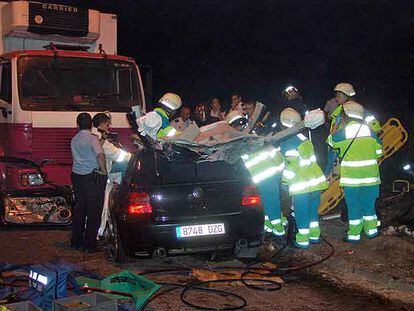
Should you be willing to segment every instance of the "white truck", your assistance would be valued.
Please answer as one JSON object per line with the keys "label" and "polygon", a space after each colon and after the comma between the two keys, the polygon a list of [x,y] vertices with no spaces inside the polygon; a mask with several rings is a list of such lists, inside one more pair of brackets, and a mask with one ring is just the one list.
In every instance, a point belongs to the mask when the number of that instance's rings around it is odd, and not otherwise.
{"label": "white truck", "polygon": [[[112,118],[112,130],[118,134],[118,140],[127,147],[131,146],[130,139],[131,130],[124,113],[131,111],[131,106],[139,106],[145,112],[145,98],[139,68],[132,58],[117,55],[117,15],[102,13],[98,11],[57,4],[52,4],[27,1],[0,2],[0,158],[0,224],[25,224],[66,223],[70,222],[69,199],[56,192],[56,186],[70,186],[71,159],[70,141],[76,132],[76,116],[81,112],[88,112],[92,115],[98,112],[110,111]],[[45,180],[54,185],[46,184]]]}

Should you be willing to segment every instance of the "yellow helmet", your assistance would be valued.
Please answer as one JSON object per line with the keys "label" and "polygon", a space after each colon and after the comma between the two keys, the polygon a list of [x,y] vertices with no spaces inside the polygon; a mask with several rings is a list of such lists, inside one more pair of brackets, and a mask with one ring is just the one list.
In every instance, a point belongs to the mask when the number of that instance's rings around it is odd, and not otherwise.
{"label": "yellow helmet", "polygon": [[280,115],[280,120],[282,125],[289,128],[292,127],[301,122],[301,115],[295,109],[291,108],[287,108],[283,110]]}
{"label": "yellow helmet", "polygon": [[178,109],[181,107],[182,103],[181,99],[177,94],[171,93],[165,93],[161,98],[159,101],[159,103],[164,109],[167,113],[171,115],[172,114]]}

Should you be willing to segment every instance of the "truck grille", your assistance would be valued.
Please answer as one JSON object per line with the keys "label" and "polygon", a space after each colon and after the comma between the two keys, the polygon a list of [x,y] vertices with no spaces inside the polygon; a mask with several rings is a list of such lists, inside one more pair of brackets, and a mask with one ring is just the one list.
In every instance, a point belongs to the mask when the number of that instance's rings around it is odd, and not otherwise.
{"label": "truck grille", "polygon": [[[77,131],[75,128],[33,128],[32,144],[33,158],[36,161],[47,159],[51,160],[60,164],[72,164],[71,146],[70,146],[72,137],[76,135]],[[134,149],[130,138],[132,131],[126,128],[113,129],[114,132],[118,133],[118,141],[129,151],[133,151]]]}
{"label": "truck grille", "polygon": [[33,155],[33,159],[40,160],[49,159],[60,164],[72,164],[72,158],[70,144],[72,137],[77,133],[76,129],[64,128],[33,128],[32,145]]}

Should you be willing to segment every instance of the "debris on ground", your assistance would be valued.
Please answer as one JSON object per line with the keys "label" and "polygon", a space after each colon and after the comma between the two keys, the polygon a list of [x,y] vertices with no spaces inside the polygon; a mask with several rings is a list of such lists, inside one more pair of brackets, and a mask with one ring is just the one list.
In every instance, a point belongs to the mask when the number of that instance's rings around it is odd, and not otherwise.
{"label": "debris on ground", "polygon": [[414,229],[411,229],[405,225],[395,226],[390,225],[389,227],[383,230],[383,234],[387,236],[397,236],[402,237],[400,236],[414,237]]}
{"label": "debris on ground", "polygon": [[[205,282],[207,281],[228,280],[228,282],[223,282],[219,284],[211,283],[210,287],[211,286],[244,286],[240,281],[243,277],[247,279],[252,278],[256,280],[261,280],[272,281],[279,284],[284,283],[282,279],[278,276],[266,276],[270,272],[267,270],[256,270],[249,272],[245,277],[242,275],[246,272],[242,270],[228,270],[220,272],[216,271],[212,271],[203,269],[192,269],[192,275],[199,281]],[[250,285],[262,285],[264,282],[256,281],[248,281]]]}

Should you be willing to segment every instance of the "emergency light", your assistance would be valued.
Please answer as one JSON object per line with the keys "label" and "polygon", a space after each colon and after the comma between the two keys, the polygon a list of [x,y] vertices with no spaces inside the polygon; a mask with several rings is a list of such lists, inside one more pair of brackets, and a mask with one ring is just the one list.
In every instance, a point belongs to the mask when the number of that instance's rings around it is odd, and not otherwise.
{"label": "emergency light", "polygon": [[47,276],[41,274],[35,271],[31,270],[30,269],[29,276],[29,286],[33,288],[40,292],[43,292],[43,288],[48,284],[48,280]]}
{"label": "emergency light", "polygon": [[29,286],[38,292],[41,298],[38,304],[43,310],[47,311],[52,310],[52,304],[54,300],[66,297],[67,293],[67,281],[70,271],[70,267],[64,265],[44,264],[39,264],[30,266],[29,275]]}

